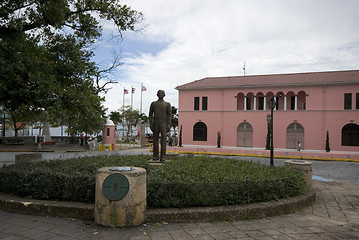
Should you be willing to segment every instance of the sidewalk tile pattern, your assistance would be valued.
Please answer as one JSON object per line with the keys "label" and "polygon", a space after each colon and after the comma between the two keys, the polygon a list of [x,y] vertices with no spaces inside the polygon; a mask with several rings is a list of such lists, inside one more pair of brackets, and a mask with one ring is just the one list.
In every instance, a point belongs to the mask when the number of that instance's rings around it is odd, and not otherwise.
{"label": "sidewalk tile pattern", "polygon": [[205,222],[171,223],[162,222],[158,223],[145,223],[139,227],[125,228],[110,228],[99,226],[93,221],[88,221],[73,219],[27,215],[0,211],[0,240],[27,240],[32,239],[41,240],[52,239],[50,240],[97,239],[155,240],[213,240],[250,239],[254,240],[277,239],[327,239],[346,239],[350,240],[359,239],[359,183],[331,183],[314,181],[314,187],[317,192],[317,200],[314,205],[296,213],[253,220],[245,220],[230,222]]}

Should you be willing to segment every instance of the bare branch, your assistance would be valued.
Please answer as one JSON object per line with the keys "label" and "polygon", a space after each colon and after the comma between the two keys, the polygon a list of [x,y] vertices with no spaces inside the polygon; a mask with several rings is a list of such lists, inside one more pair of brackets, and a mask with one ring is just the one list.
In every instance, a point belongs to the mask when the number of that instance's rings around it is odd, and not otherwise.
{"label": "bare branch", "polygon": [[[107,92],[107,91],[112,88],[106,88],[106,86],[110,84],[114,84],[119,83],[111,78],[109,75],[112,74],[113,71],[123,64],[123,63],[119,54],[115,52],[114,51],[112,62],[110,66],[104,69],[98,70],[96,76],[96,80],[95,78],[96,84],[97,92]],[[101,81],[105,81],[105,84],[104,82],[101,86]]]}

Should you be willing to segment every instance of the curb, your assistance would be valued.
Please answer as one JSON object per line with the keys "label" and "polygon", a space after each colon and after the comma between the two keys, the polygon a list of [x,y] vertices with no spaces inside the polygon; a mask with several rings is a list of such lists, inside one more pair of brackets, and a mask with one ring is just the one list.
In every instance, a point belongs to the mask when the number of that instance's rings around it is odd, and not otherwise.
{"label": "curb", "polygon": [[[265,202],[242,205],[231,206],[180,208],[156,209],[148,209],[146,213],[146,221],[151,222],[177,222],[200,221],[225,221],[244,219],[256,219],[295,212],[313,204],[316,198],[316,192],[313,190],[302,195],[276,201]],[[21,213],[38,215],[53,216],[89,220],[94,220],[94,203],[88,203],[70,202],[27,199],[9,195],[4,193],[0,193],[0,209],[7,211]]]}
{"label": "curb", "polygon": [[[236,156],[253,157],[257,157],[268,158],[271,156],[267,155],[248,154],[234,153],[229,153],[211,152],[207,152],[189,151],[166,151],[169,153],[188,154],[193,154],[208,155],[212,155],[231,156]],[[309,160],[328,161],[336,161],[355,162],[359,162],[359,159],[336,158],[327,158],[309,157],[305,157],[287,156],[283,156],[277,155],[273,157],[275,158],[282,159],[294,159]]]}

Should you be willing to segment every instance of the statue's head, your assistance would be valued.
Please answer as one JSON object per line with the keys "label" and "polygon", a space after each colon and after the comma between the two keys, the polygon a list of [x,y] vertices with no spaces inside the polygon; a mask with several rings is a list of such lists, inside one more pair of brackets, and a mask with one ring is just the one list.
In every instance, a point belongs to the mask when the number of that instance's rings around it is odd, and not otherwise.
{"label": "statue's head", "polygon": [[165,91],[163,90],[158,90],[157,95],[159,98],[163,98],[165,95]]}

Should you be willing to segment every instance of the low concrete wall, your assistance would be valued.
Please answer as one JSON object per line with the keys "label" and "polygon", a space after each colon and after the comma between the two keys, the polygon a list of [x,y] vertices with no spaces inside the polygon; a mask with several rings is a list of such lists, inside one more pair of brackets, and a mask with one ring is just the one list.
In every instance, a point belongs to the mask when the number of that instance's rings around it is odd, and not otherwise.
{"label": "low concrete wall", "polygon": [[[310,191],[303,195],[291,198],[274,201],[233,206],[206,207],[173,209],[148,209],[146,213],[146,221],[153,222],[175,222],[198,221],[209,221],[222,219],[228,220],[251,219],[255,219],[283,214],[292,213],[313,204],[316,198],[316,191]],[[89,220],[94,220],[94,203],[65,202],[30,199],[21,198],[11,195],[0,193],[0,209],[7,211],[22,213],[50,216],[55,216]]]}
{"label": "low concrete wall", "polygon": [[15,164],[30,163],[34,163],[43,161],[42,160],[42,154],[36,153],[33,153],[29,154],[19,154],[15,155]]}
{"label": "low concrete wall", "polygon": [[[37,142],[36,138],[38,137],[36,136],[20,136],[16,137],[1,137],[1,143],[4,144],[16,144],[16,142],[23,143],[21,144],[28,143],[35,143]],[[79,143],[80,137],[78,136],[73,137],[69,136],[51,136],[52,141],[54,141],[57,143]]]}

